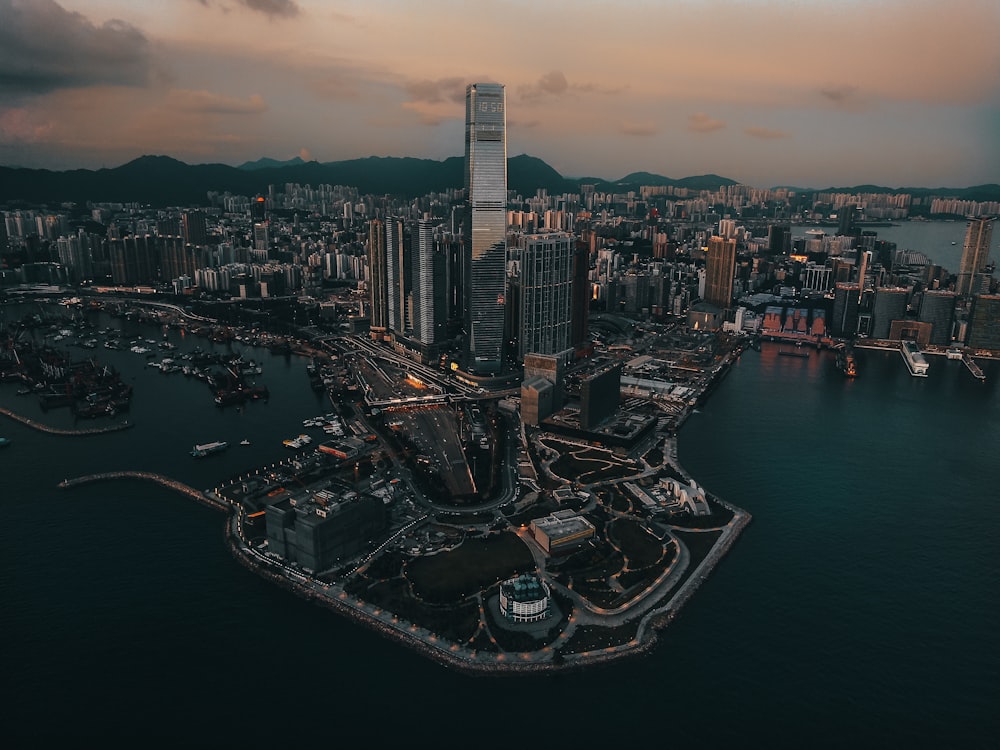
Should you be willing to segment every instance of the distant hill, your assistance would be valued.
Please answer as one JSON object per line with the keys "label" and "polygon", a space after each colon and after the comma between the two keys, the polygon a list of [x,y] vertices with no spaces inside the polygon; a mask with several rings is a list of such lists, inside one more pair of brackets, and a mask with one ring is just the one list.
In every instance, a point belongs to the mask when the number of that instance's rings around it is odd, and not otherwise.
{"label": "distant hill", "polygon": [[[234,167],[222,164],[187,164],[166,156],[144,156],[112,169],[57,171],[0,166],[0,203],[58,204],[65,202],[133,202],[158,206],[207,205],[209,191],[251,196],[266,193],[269,185],[286,183],[343,185],[356,187],[361,194],[416,196],[463,187],[463,156],[453,156],[442,161],[403,157],[374,157],[323,163],[295,158],[285,161],[263,158]],[[717,190],[720,186],[739,184],[734,180],[713,174],[674,179],[647,172],[635,172],[613,182],[597,177],[565,178],[540,158],[523,154],[508,159],[508,188],[525,197],[534,196],[539,188],[554,194],[578,191],[581,184],[593,184],[597,190],[620,192],[639,189],[642,185],[664,185],[699,190]],[[886,188],[872,185],[826,189],[832,192],[909,192],[918,196],[936,195],[981,201],[1000,200],[1000,185],[993,184],[964,188]]]}
{"label": "distant hill", "polygon": [[247,161],[236,168],[243,170],[251,170],[276,167],[293,166],[305,163],[306,162],[297,156],[289,160],[281,161],[265,157],[259,159],[254,161]]}
{"label": "distant hill", "polygon": [[674,179],[647,172],[637,172],[629,174],[617,181],[615,185],[648,186],[667,186],[685,188],[692,190],[717,190],[723,186],[739,184],[737,181],[714,174],[688,177],[680,179]]}

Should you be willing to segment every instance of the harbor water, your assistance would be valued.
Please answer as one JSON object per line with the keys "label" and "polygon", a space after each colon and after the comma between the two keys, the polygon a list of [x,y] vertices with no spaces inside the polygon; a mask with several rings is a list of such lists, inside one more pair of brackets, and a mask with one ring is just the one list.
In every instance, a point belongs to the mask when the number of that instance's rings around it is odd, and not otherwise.
{"label": "harbor water", "polygon": [[[898,354],[858,350],[859,378],[844,379],[828,351],[803,358],[777,356],[778,345],[764,344],[760,352],[748,350],[680,432],[680,461],[707,489],[752,512],[753,521],[648,655],[556,677],[462,675],[267,583],[235,562],[223,544],[223,515],[155,484],[129,480],[58,490],[62,478],[121,469],[156,471],[204,489],[288,456],[280,440],[300,433],[302,419],[330,410],[322,395],[309,389],[305,359],[247,348],[271,394],[269,401],[217,409],[204,383],[153,369],[132,352],[96,349],[92,356],[117,368],[135,386],[128,430],[85,437],[52,436],[0,416],[0,434],[13,441],[0,452],[0,588],[6,736],[42,744],[58,739],[96,737],[106,746],[160,743],[291,746],[305,742],[505,746],[521,731],[547,746],[603,743],[735,747],[761,742],[812,747],[989,747],[1000,732],[1000,654],[996,647],[996,603],[1000,590],[1000,498],[994,469],[1000,444],[1000,366],[987,363],[985,384],[975,380],[960,362],[929,356],[929,377],[911,378]],[[0,383],[0,405],[57,426],[73,426],[68,409],[40,410],[35,399]],[[228,440],[230,448],[201,460],[190,457],[192,444]],[[177,354],[195,347],[224,347],[170,332]]]}

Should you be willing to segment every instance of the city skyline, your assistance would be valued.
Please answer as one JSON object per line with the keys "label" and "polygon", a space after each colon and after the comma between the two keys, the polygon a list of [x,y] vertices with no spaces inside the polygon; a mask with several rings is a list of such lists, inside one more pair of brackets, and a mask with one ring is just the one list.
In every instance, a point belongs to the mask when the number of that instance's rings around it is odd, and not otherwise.
{"label": "city skyline", "polygon": [[[360,6],[299,0],[204,0],[142,5],[113,0],[0,0],[0,164],[57,169],[113,167],[146,153],[164,153],[190,163],[241,163],[262,157],[332,161],[370,156],[407,156],[436,159],[459,155],[465,86],[474,81],[503,81],[508,91],[508,153],[537,156],[565,175],[614,179],[643,170],[676,178],[712,172],[761,187],[859,185],[960,187],[998,181],[1000,104],[1000,51],[991,41],[1000,27],[1000,8],[984,0],[963,0],[943,8],[924,2],[845,3],[725,2],[639,5],[626,14],[603,2],[554,3],[536,7],[508,1],[469,13],[467,6],[443,0],[412,9],[406,4],[383,2]],[[448,56],[427,54],[426,39],[447,40]]]}

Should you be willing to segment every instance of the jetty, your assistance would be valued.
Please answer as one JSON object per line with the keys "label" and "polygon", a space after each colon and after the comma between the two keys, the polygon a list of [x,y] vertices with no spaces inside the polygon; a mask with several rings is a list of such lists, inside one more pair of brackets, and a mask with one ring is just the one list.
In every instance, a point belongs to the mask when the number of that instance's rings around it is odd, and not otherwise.
{"label": "jetty", "polygon": [[127,420],[119,423],[99,427],[78,429],[59,428],[44,424],[18,414],[0,406],[0,413],[9,418],[39,431],[50,434],[66,436],[84,436],[108,433],[130,428],[134,425]]}
{"label": "jetty", "polygon": [[126,479],[140,479],[154,482],[185,495],[212,509],[226,512],[230,511],[230,505],[216,496],[210,496],[190,486],[166,476],[152,472],[124,470],[120,471],[97,473],[63,480],[57,485],[61,489],[67,489],[86,484],[103,481]]}

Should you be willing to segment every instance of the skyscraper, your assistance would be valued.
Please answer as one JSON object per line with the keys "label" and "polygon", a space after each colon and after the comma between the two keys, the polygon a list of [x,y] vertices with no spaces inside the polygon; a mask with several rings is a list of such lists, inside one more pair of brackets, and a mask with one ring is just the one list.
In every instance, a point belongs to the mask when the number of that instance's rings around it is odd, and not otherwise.
{"label": "skyscraper", "polygon": [[385,222],[380,219],[370,220],[368,246],[369,266],[368,285],[370,294],[371,312],[371,323],[370,328],[372,337],[380,338],[385,334],[389,325],[388,296],[387,253]]}
{"label": "skyscraper", "polygon": [[571,346],[572,323],[574,238],[566,232],[525,235],[521,252],[520,295],[520,317],[519,355],[522,359],[529,353],[551,355],[568,350]]}
{"label": "skyscraper", "polygon": [[468,85],[466,93],[465,166],[465,183],[468,205],[465,226],[466,257],[465,272],[467,366],[475,373],[497,373],[502,365],[506,268],[506,193],[507,189],[505,91],[502,84],[477,83]]}
{"label": "skyscraper", "polygon": [[956,283],[956,293],[961,296],[967,296],[973,293],[975,276],[982,271],[988,260],[991,242],[993,217],[973,218],[968,223],[958,277]]}
{"label": "skyscraper", "polygon": [[733,284],[735,272],[736,240],[714,236],[709,239],[706,263],[706,282],[704,299],[708,303],[720,308],[727,308],[731,305]]}
{"label": "skyscraper", "polygon": [[407,323],[407,297],[410,285],[410,271],[408,261],[409,255],[404,234],[404,224],[402,219],[394,217],[385,219],[386,264],[387,286],[387,302],[388,324],[392,331],[399,334],[404,333]]}
{"label": "skyscraper", "polygon": [[445,339],[448,314],[447,267],[448,263],[447,248],[440,240],[438,233],[439,223],[431,219],[423,219],[419,222],[414,244],[412,281],[413,313],[412,328],[414,337],[422,344],[429,345],[441,343]]}
{"label": "skyscraper", "polygon": [[949,291],[943,290],[925,290],[922,295],[917,317],[918,321],[933,324],[929,343],[937,345],[947,345],[951,344],[955,317],[956,295]]}

